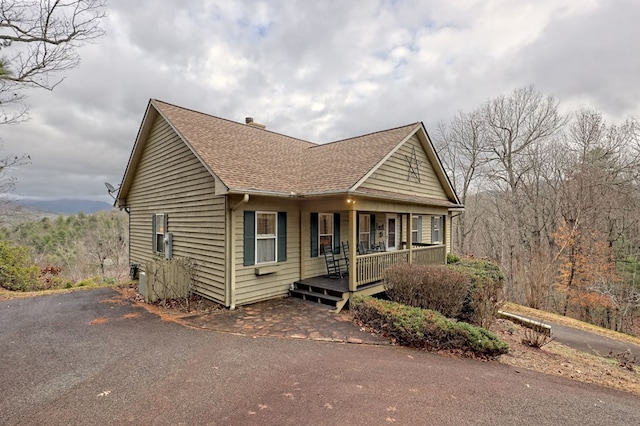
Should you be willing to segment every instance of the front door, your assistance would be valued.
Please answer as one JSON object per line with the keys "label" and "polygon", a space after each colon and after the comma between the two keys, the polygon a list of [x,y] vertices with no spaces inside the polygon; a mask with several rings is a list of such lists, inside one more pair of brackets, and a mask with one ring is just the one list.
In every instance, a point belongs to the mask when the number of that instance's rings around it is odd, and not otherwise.
{"label": "front door", "polygon": [[387,215],[387,236],[386,249],[390,251],[392,250],[396,250],[398,245],[398,234],[397,225],[398,223],[396,215]]}

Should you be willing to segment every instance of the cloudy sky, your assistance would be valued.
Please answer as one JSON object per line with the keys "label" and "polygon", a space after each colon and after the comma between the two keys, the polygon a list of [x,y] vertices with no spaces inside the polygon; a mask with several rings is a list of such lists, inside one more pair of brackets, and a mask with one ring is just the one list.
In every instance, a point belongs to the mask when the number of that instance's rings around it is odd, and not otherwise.
{"label": "cloudy sky", "polygon": [[640,114],[640,3],[636,0],[420,0],[238,1],[110,0],[103,26],[107,34],[94,44],[80,48],[81,66],[65,74],[65,81],[52,91],[29,91],[30,121],[0,128],[4,153],[29,153],[33,162],[12,173],[18,178],[15,195],[31,197],[84,198],[109,201],[103,182],[120,183],[149,97],[241,122],[249,115],[273,131],[321,143],[423,120],[433,136],[437,121],[449,121],[457,110],[470,111],[492,97],[532,84],[542,93],[555,96],[567,112],[583,107],[598,109],[612,123]]}

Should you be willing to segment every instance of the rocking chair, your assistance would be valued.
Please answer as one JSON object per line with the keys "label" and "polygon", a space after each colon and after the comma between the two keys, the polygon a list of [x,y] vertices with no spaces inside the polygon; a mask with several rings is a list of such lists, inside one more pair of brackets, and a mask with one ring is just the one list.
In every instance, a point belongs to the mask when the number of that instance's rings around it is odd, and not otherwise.
{"label": "rocking chair", "polygon": [[341,259],[336,258],[333,253],[331,246],[327,245],[323,246],[324,255],[328,273],[329,278],[343,278],[343,271],[341,265]]}
{"label": "rocking chair", "polygon": [[342,244],[343,253],[346,266],[348,273],[349,267],[349,243],[348,241],[344,241],[340,244]]}

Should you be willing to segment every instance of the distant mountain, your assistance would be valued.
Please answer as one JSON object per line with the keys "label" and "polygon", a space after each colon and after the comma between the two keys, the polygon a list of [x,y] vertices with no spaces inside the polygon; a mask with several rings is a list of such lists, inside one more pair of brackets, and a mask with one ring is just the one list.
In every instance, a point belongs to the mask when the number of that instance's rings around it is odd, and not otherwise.
{"label": "distant mountain", "polygon": [[86,200],[70,199],[44,200],[23,200],[18,200],[18,203],[24,205],[43,211],[58,214],[67,215],[76,214],[83,212],[86,214],[92,214],[99,211],[112,209],[113,205],[106,202]]}
{"label": "distant mountain", "polygon": [[34,207],[21,204],[14,201],[9,201],[5,200],[0,202],[0,227],[13,226],[22,223],[34,221],[38,221],[44,218],[55,219],[58,215],[58,214],[41,210]]}

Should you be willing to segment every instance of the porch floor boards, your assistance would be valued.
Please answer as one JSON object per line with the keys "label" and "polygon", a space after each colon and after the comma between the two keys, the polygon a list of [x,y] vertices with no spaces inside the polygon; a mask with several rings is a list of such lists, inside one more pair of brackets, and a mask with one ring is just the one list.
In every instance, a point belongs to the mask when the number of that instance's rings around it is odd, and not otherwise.
{"label": "porch floor boards", "polygon": [[342,292],[349,292],[349,282],[348,278],[330,278],[326,276],[317,276],[303,279],[297,281],[297,283],[325,289],[330,290]]}

